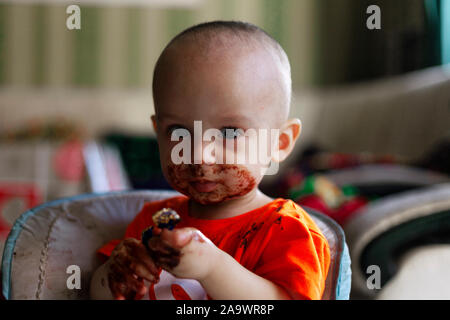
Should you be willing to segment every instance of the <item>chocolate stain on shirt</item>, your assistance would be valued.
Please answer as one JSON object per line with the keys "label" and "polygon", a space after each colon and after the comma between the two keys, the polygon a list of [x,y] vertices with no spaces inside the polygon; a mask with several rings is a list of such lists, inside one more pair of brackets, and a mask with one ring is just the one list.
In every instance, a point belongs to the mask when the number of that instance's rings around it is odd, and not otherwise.
{"label": "chocolate stain on shirt", "polygon": [[[274,222],[276,224],[280,225],[281,230],[285,230],[284,229],[281,223],[282,221],[282,216],[278,217]],[[282,209],[284,205],[287,201],[287,200],[285,201],[279,206],[274,210],[277,212],[278,212]]]}
{"label": "chocolate stain on shirt", "polygon": [[253,223],[250,228],[251,229],[247,230],[245,234],[241,237],[242,239],[242,240],[239,247],[244,247],[244,251],[246,250],[248,246],[249,240],[250,235],[261,228],[264,224],[264,222],[262,222],[259,224]]}
{"label": "chocolate stain on shirt", "polygon": [[282,223],[282,216],[278,217],[274,222],[276,224],[280,225],[281,230],[285,230],[284,229],[281,223]]}

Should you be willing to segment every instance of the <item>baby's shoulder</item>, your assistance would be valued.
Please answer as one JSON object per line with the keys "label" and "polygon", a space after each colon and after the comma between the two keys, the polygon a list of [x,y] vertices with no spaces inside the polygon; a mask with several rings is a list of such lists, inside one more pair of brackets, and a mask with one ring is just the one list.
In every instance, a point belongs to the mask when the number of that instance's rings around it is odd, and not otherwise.
{"label": "baby's shoulder", "polygon": [[277,198],[278,202],[274,209],[267,213],[268,214],[264,218],[272,228],[276,228],[282,231],[286,231],[299,232],[302,230],[307,231],[313,231],[317,233],[321,234],[321,231],[316,224],[310,215],[301,206],[297,204],[293,201],[288,199],[278,199]]}
{"label": "baby's shoulder", "polygon": [[280,198],[275,200],[272,204],[271,209],[266,212],[265,219],[273,220],[271,219],[281,220],[285,219],[293,223],[303,223],[305,219],[308,215],[305,210],[293,201],[289,199],[284,199]]}

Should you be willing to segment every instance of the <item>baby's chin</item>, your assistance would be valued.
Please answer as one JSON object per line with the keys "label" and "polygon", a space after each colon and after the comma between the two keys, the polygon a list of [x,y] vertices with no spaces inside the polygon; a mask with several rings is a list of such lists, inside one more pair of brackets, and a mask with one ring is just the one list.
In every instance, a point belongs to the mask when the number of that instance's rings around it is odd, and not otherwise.
{"label": "baby's chin", "polygon": [[191,198],[194,201],[200,204],[205,205],[213,205],[222,203],[229,200],[239,198],[245,195],[251,191],[255,188],[255,183],[250,183],[244,187],[233,190],[222,185],[217,186],[216,190],[209,192],[200,192],[190,185],[183,188],[179,188],[178,186],[173,186],[176,190]]}
{"label": "baby's chin", "polygon": [[232,193],[218,193],[214,192],[210,193],[200,193],[194,192],[189,194],[189,197],[193,200],[203,205],[213,205],[222,203],[229,200],[238,198],[243,196],[251,191],[252,189],[246,190],[248,189],[244,190],[243,190],[239,193],[234,194]]}
{"label": "baby's chin", "polygon": [[169,165],[167,168],[167,178],[172,187],[176,190],[188,196],[195,201],[201,204],[207,205],[212,204],[217,204],[232,199],[241,197],[248,193],[255,188],[257,184],[255,178],[249,170],[245,166],[227,165],[211,165],[205,166],[183,165]]}

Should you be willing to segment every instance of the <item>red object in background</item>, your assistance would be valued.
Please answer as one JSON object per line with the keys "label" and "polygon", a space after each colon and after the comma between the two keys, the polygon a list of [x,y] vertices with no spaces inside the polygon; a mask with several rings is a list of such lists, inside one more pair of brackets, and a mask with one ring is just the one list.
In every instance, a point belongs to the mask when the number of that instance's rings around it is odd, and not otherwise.
{"label": "red object in background", "polygon": [[352,217],[358,210],[368,204],[368,200],[363,197],[355,197],[343,203],[340,207],[336,209],[332,209],[328,207],[324,201],[317,195],[312,194],[305,196],[301,197],[295,201],[297,203],[302,206],[306,206],[316,210],[330,217],[334,220],[341,225],[344,225],[348,219]]}
{"label": "red object in background", "polygon": [[344,203],[336,210],[334,212],[332,217],[341,225],[344,225],[348,220],[349,219],[354,216],[357,211],[361,208],[367,205],[369,201],[366,198],[358,196],[360,197],[355,197],[349,200]]}
{"label": "red object in background", "polygon": [[31,183],[0,183],[0,234],[4,232],[9,232],[11,227],[8,222],[3,219],[2,216],[3,209],[6,203],[12,199],[21,198],[25,200],[25,208],[26,210],[34,207],[41,203],[43,199],[42,198],[41,193],[36,185]]}
{"label": "red object in background", "polygon": [[73,140],[64,143],[57,149],[53,159],[53,164],[55,172],[59,178],[68,181],[80,181],[83,177],[84,169],[83,146],[81,142],[77,140]]}
{"label": "red object in background", "polygon": [[326,215],[331,217],[333,215],[331,210],[322,199],[322,198],[317,195],[313,194],[303,196],[295,200],[295,202],[302,206],[303,205],[317,210]]}
{"label": "red object in background", "polygon": [[337,153],[333,154],[331,154],[330,158],[330,162],[329,164],[330,168],[336,169],[340,169],[355,166],[359,164],[358,158],[356,155]]}

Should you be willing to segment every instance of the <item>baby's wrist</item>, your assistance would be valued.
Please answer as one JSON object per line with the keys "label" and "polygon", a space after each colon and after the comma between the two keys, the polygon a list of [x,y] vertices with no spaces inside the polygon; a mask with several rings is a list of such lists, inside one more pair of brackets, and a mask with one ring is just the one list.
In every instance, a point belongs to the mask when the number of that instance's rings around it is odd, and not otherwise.
{"label": "baby's wrist", "polygon": [[220,249],[216,247],[214,247],[214,252],[210,256],[210,258],[209,267],[207,272],[201,279],[197,279],[202,285],[211,282],[210,280],[216,278],[218,274],[220,274],[223,267],[224,263],[226,263],[226,253]]}

